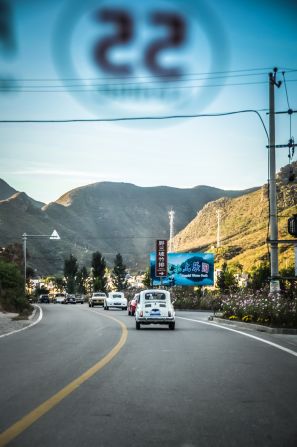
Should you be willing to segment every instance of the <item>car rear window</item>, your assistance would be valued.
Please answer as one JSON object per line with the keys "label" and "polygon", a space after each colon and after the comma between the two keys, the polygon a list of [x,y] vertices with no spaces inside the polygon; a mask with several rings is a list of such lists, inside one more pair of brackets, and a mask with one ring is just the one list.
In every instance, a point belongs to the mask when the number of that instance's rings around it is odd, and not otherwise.
{"label": "car rear window", "polygon": [[119,294],[113,294],[112,297],[115,298],[120,298],[123,297]]}
{"label": "car rear window", "polygon": [[166,298],[165,293],[157,292],[151,292],[149,293],[145,293],[145,300],[155,301],[158,300],[165,300]]}

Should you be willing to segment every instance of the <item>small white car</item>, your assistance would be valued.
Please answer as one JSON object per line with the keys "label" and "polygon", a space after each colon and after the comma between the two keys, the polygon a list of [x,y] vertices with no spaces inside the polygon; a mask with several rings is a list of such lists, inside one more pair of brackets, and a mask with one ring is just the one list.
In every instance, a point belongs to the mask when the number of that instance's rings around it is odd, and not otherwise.
{"label": "small white car", "polygon": [[175,313],[174,308],[171,301],[170,294],[167,290],[157,289],[149,289],[140,292],[138,298],[138,303],[136,309],[135,315],[136,325],[136,329],[139,330],[141,324],[145,325],[154,324],[158,324],[163,325],[167,324],[171,330],[175,330]]}
{"label": "small white car", "polygon": [[65,304],[66,302],[66,294],[64,293],[56,293],[54,297],[54,303]]}
{"label": "small white car", "polygon": [[96,305],[102,305],[103,307],[106,298],[106,294],[102,292],[94,292],[90,298],[89,299],[89,307],[93,307]]}
{"label": "small white car", "polygon": [[127,300],[124,296],[124,292],[110,292],[104,302],[104,308],[105,310],[109,310],[109,308],[118,308],[123,310],[127,310]]}

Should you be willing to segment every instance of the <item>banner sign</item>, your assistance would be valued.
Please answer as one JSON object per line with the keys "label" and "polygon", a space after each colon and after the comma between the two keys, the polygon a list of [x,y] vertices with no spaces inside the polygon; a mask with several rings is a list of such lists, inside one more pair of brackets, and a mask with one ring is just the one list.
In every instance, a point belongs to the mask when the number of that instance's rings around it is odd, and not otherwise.
{"label": "banner sign", "polygon": [[155,277],[166,277],[167,273],[167,240],[157,240],[156,243],[156,248],[155,269]]}
{"label": "banner sign", "polygon": [[[214,255],[211,253],[203,253],[197,252],[195,253],[168,253],[168,260],[167,273],[165,277],[162,277],[162,284],[166,286],[172,286],[176,285],[181,286],[199,286],[214,285]],[[156,276],[156,253],[150,253],[150,272],[153,285],[160,285],[161,283],[160,278]]]}

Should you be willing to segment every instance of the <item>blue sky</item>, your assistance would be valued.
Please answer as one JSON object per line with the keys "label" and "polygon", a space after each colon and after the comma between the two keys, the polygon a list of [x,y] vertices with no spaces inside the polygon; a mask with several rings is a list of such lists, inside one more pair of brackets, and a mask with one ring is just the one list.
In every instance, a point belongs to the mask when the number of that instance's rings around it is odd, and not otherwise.
{"label": "blue sky", "polygon": [[[86,119],[218,113],[247,109],[262,110],[261,115],[268,128],[268,73],[274,66],[279,67],[278,79],[283,80],[282,70],[285,74],[290,107],[297,110],[297,70],[297,48],[297,4],[290,0],[239,0],[235,2],[230,0],[112,1],[90,0],[80,1],[10,0],[12,18],[7,38],[0,41],[0,77],[2,88],[11,91],[0,91],[0,120]],[[1,177],[12,186],[43,202],[53,201],[69,189],[99,181],[129,182],[142,186],[166,185],[185,188],[203,184],[228,189],[242,189],[264,184],[267,180],[267,139],[259,118],[253,113],[229,116],[159,121],[56,123],[0,123]],[[127,42],[111,46],[104,53],[111,67],[104,66],[103,59],[95,55],[96,48],[115,37],[115,23],[101,18],[103,10],[124,11],[129,20]],[[178,17],[179,42],[175,47],[156,50],[153,62],[149,52],[166,39],[173,28],[163,24],[169,18]],[[276,119],[276,139],[278,144],[287,143],[290,136],[288,115],[278,115]],[[283,84],[276,92],[276,110],[288,110],[285,88]],[[277,151],[277,169],[288,163],[287,149]],[[292,136],[297,133],[297,115],[292,116]],[[127,65],[128,74],[116,74],[111,70],[121,70]],[[173,77],[164,76],[173,69],[179,72]]]}

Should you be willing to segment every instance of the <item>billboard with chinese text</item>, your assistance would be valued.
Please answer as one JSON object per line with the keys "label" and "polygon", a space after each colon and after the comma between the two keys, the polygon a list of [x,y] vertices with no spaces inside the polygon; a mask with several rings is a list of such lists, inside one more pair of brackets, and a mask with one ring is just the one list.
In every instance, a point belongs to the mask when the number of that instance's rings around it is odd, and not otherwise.
{"label": "billboard with chinese text", "polygon": [[[162,278],[162,285],[168,286],[172,286],[176,285],[181,286],[199,286],[214,285],[214,255],[211,253],[203,253],[197,252],[195,253],[168,253],[168,263],[167,276]],[[150,254],[150,272],[153,286],[161,284],[161,279],[155,276],[156,259],[156,255],[154,252]]]}

